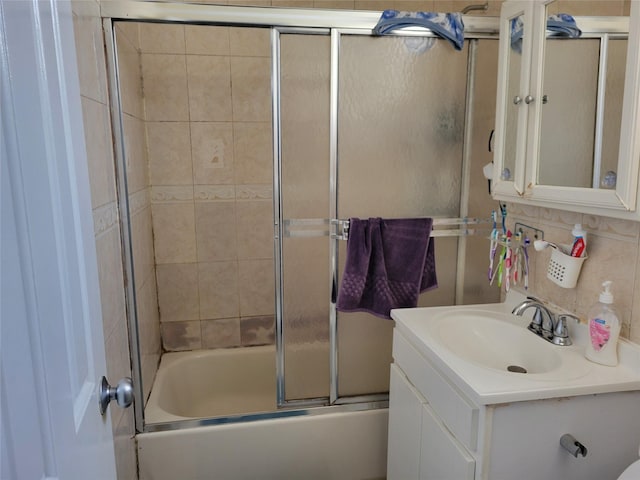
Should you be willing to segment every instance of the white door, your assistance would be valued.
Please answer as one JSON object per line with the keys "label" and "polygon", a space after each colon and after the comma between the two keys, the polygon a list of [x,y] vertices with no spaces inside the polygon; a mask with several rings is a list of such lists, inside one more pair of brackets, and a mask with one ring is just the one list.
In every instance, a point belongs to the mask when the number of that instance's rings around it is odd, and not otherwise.
{"label": "white door", "polygon": [[0,410],[1,438],[0,476],[3,480],[49,478],[66,480],[115,479],[115,460],[110,417],[99,415],[96,390],[99,377],[106,372],[96,257],[74,42],[71,9],[67,1],[28,1],[0,0],[0,42],[1,188],[1,344]]}

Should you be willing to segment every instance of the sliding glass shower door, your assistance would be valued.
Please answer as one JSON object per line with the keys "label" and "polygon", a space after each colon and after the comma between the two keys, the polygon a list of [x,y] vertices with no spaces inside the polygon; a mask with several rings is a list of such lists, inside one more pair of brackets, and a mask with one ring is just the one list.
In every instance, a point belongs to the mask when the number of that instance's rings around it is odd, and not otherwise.
{"label": "sliding glass shower door", "polygon": [[327,219],[329,210],[329,106],[330,84],[330,43],[328,35],[280,34],[280,102],[281,148],[280,177],[281,207],[285,233],[282,240],[282,348],[284,355],[285,401],[328,397],[330,381],[329,372],[329,242],[323,231],[316,235],[317,231],[326,225],[311,224],[298,230],[298,235],[287,235],[296,228],[289,222],[304,219]]}
{"label": "sliding glass shower door", "polygon": [[[337,404],[373,399],[388,391],[393,322],[364,313],[336,313],[333,301],[344,264],[347,242],[335,238],[335,220],[353,217],[456,217],[460,215],[469,46],[456,52],[445,40],[423,37],[375,37],[335,32],[329,35],[279,34],[280,178],[282,231],[281,254],[282,340],[285,402],[314,399]],[[421,295],[420,306],[455,304],[458,238],[450,237],[436,240],[439,288]]]}
{"label": "sliding glass shower door", "polygon": [[[340,218],[367,218],[456,217],[460,215],[460,208],[467,77],[468,42],[462,51],[456,51],[446,40],[423,37],[376,37],[357,35],[342,35],[340,39],[339,64],[337,195],[337,213]],[[365,313],[337,313],[338,397],[361,395],[388,391],[393,322]],[[435,238],[438,288],[421,294],[420,306],[455,304],[456,271],[458,239],[454,237]],[[339,274],[344,270],[346,242],[339,242]]]}

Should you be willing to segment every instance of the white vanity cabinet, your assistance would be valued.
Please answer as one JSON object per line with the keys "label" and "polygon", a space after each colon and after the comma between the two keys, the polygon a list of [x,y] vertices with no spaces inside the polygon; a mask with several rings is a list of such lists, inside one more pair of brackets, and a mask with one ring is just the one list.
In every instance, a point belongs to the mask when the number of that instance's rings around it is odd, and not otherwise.
{"label": "white vanity cabinet", "polygon": [[455,439],[424,398],[407,379],[405,375],[396,365],[392,365],[390,377],[390,395],[391,401],[389,415],[388,460],[387,479],[424,479],[429,478],[445,480],[473,480],[475,476],[475,461],[472,455]]}
{"label": "white vanity cabinet", "polygon": [[[458,388],[437,365],[429,360],[396,328],[394,332],[393,363],[391,368],[388,466],[387,479],[392,480],[424,479],[429,480],[601,480],[617,478],[626,466],[637,459],[640,440],[640,391],[588,395],[482,405],[481,401],[475,401]],[[587,447],[587,456],[575,458],[559,446],[560,437],[567,432]]]}
{"label": "white vanity cabinet", "polygon": [[640,42],[640,2],[631,2],[631,17],[576,17],[577,24],[583,31],[582,37],[572,39],[557,37],[547,31],[547,20],[557,0],[509,0],[503,3],[500,21],[500,37],[493,187],[491,195],[498,200],[508,201],[634,220],[640,220],[640,198],[637,194],[640,157],[640,58],[637,46]]}

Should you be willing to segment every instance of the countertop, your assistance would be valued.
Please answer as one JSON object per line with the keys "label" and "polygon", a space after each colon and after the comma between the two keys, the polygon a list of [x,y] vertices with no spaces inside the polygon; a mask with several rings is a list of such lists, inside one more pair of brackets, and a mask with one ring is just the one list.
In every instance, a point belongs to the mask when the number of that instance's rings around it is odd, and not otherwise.
{"label": "countertop", "polygon": [[[613,367],[600,365],[586,360],[584,354],[588,339],[587,325],[573,322],[569,325],[570,335],[574,344],[570,346],[557,346],[550,344],[562,357],[562,367],[557,371],[538,374],[523,374],[497,370],[473,364],[457,356],[439,341],[436,334],[436,322],[441,322],[443,313],[452,311],[469,312],[477,311],[494,312],[502,318],[508,318],[525,330],[530,319],[511,315],[512,307],[526,297],[515,292],[508,296],[505,303],[458,306],[399,309],[392,310],[391,315],[396,322],[396,334],[400,334],[445,377],[477,404],[482,405],[613,392],[640,390],[640,346],[620,338],[618,345],[619,366]],[[501,348],[498,341],[494,348]]]}

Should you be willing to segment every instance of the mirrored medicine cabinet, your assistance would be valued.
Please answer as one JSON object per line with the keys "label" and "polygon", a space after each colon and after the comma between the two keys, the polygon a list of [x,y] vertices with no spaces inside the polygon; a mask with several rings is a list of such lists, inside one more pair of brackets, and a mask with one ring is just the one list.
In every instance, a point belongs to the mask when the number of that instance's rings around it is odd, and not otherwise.
{"label": "mirrored medicine cabinet", "polygon": [[509,1],[504,3],[501,11],[494,172],[492,194],[496,199],[615,217],[640,220],[640,208],[637,195],[640,158],[640,81],[640,53],[627,45],[640,45],[640,2],[631,2],[631,15],[627,17],[574,17],[575,23],[551,16],[559,13],[555,0]]}

